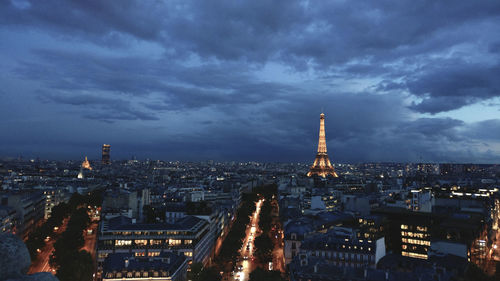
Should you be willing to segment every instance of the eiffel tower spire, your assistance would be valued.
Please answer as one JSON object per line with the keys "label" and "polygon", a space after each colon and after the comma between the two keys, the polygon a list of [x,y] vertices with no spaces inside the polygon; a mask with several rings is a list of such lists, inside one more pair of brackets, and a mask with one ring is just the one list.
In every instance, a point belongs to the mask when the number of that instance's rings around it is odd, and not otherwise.
{"label": "eiffel tower spire", "polygon": [[327,154],[326,139],[325,135],[324,120],[325,118],[323,113],[321,113],[320,118],[320,125],[318,147],[317,154],[314,162],[309,171],[307,175],[309,177],[316,175],[320,176],[324,178],[328,175],[330,175],[334,177],[338,177],[332,165],[331,164]]}

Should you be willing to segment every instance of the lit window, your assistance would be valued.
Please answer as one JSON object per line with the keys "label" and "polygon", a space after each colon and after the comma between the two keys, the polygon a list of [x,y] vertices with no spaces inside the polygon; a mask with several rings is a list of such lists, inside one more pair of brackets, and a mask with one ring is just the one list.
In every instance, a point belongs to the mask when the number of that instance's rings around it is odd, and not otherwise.
{"label": "lit window", "polygon": [[127,246],[132,244],[132,241],[130,240],[116,240],[115,242],[115,246]]}
{"label": "lit window", "polygon": [[177,239],[170,239],[169,238],[168,243],[170,246],[174,246],[181,245],[181,240]]}
{"label": "lit window", "polygon": [[148,245],[147,244],[147,240],[141,239],[139,240],[134,240],[135,245],[142,246]]}

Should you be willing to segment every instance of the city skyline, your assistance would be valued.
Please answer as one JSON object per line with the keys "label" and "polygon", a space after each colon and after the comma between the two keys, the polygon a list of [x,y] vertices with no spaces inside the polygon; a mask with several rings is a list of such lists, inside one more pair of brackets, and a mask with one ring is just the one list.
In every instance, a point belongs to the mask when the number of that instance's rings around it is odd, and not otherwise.
{"label": "city skyline", "polygon": [[312,162],[317,146],[317,116],[323,109],[327,117],[327,144],[333,156],[332,163],[385,162],[500,163],[500,40],[500,4],[496,1],[426,2],[405,1],[313,3],[307,1],[199,3],[180,1],[146,3],[142,1],[76,3],[55,1],[45,2],[13,0],[0,3],[0,61],[1,102],[0,107],[0,157],[17,157],[51,159],[101,159],[101,144],[112,144],[111,159],[145,158],[166,160],[199,161],[212,159],[217,161]]}

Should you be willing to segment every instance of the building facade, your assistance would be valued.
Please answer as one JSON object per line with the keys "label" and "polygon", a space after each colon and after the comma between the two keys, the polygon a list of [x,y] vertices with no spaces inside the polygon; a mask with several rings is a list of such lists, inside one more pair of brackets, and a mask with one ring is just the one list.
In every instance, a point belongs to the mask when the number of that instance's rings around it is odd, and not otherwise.
{"label": "building facade", "polygon": [[207,221],[193,216],[187,216],[178,220],[174,224],[164,223],[135,223],[135,220],[127,217],[120,216],[102,222],[100,226],[100,231],[98,237],[98,262],[102,264],[104,260],[109,254],[116,253],[128,253],[135,257],[155,257],[160,255],[165,252],[174,252],[178,254],[183,255],[190,261],[206,264],[209,259],[213,244],[213,240],[210,236],[210,226]]}

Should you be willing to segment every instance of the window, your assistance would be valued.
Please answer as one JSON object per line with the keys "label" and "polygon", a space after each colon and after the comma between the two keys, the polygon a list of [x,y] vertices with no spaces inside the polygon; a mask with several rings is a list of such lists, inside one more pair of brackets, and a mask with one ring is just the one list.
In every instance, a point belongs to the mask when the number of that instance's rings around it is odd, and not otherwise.
{"label": "window", "polygon": [[137,257],[144,257],[145,256],[145,252],[136,252],[133,254]]}
{"label": "window", "polygon": [[296,242],[292,242],[291,249],[296,249]]}
{"label": "window", "polygon": [[184,255],[188,257],[192,257],[193,253],[191,251],[187,251],[183,253],[185,254]]}
{"label": "window", "polygon": [[150,239],[150,245],[160,245],[162,244],[162,240],[160,240]]}
{"label": "window", "polygon": [[156,257],[160,255],[160,252],[148,252],[148,256],[151,257]]}
{"label": "window", "polygon": [[427,232],[427,227],[421,226],[417,226],[417,230],[423,232]]}
{"label": "window", "polygon": [[408,229],[408,225],[406,225],[402,224],[401,227],[402,230],[407,230]]}
{"label": "window", "polygon": [[184,244],[188,245],[192,244],[192,240],[184,240]]}
{"label": "window", "polygon": [[174,246],[181,245],[181,240],[177,239],[170,239],[169,238],[168,243],[170,246]]}
{"label": "window", "polygon": [[147,244],[147,240],[141,239],[140,240],[136,240],[134,241],[135,245],[142,246],[148,245]]}
{"label": "window", "polygon": [[115,246],[127,246],[132,244],[132,241],[130,240],[116,240],[115,242]]}

